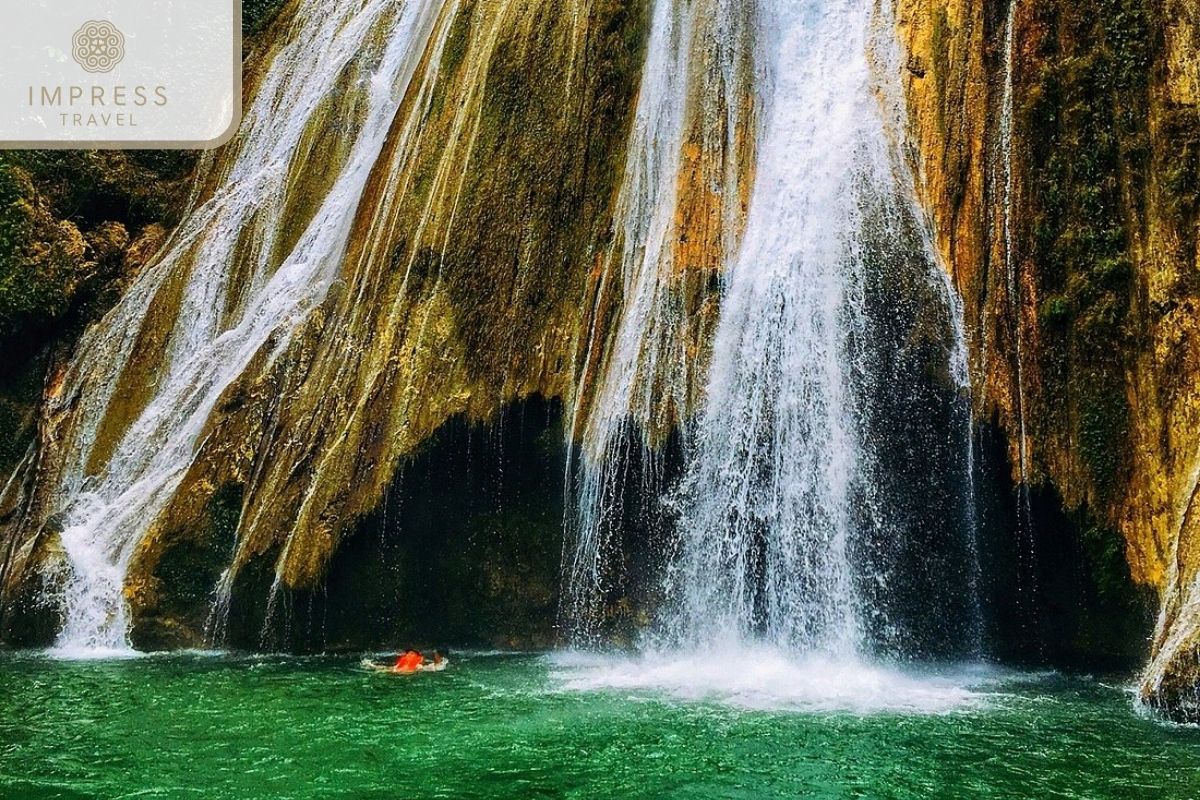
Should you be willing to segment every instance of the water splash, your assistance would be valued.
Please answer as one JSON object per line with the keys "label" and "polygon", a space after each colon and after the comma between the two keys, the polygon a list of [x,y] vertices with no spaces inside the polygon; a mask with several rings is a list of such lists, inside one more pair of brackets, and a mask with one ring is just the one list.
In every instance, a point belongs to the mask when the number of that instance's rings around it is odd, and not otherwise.
{"label": "water splash", "polygon": [[[68,458],[54,495],[64,520],[61,540],[71,572],[64,588],[65,621],[56,644],[63,652],[127,649],[129,618],[123,593],[127,568],[141,540],[186,473],[221,394],[255,356],[265,351],[269,360],[281,353],[333,280],[365,182],[417,65],[442,2],[433,0],[346,2],[299,8],[246,113],[240,134],[210,174],[215,191],[190,212],[158,261],[137,280],[118,306],[85,336],[66,378],[61,408],[78,408],[61,445]],[[162,315],[170,318],[157,353],[138,353],[150,327]],[[132,385],[147,397],[118,437],[113,434],[132,399],[117,392]],[[313,206],[307,171],[332,177],[320,203]],[[321,133],[330,129],[339,131],[338,146],[323,148]],[[358,100],[330,104],[329,97],[347,93]],[[108,437],[116,439],[106,460],[100,446]]]}
{"label": "water splash", "polygon": [[551,675],[562,689],[573,692],[619,691],[625,694],[643,692],[690,702],[715,702],[741,709],[818,713],[845,712],[858,714],[895,713],[933,715],[974,710],[985,706],[987,696],[975,688],[989,680],[989,674],[969,665],[939,670],[910,671],[831,658],[818,654],[801,657],[755,643],[726,642],[720,650],[653,652],[631,657],[577,653],[556,654],[550,657]]}

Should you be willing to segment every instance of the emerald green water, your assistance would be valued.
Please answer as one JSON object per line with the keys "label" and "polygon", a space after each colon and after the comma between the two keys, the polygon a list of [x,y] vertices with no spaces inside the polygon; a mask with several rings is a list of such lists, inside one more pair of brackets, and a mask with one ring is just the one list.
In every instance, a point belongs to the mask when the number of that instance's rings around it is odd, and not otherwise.
{"label": "emerald green water", "polygon": [[829,687],[811,691],[795,685],[797,675],[770,665],[707,691],[710,675],[693,665],[527,655],[458,655],[445,673],[402,676],[367,673],[352,658],[241,658],[193,655],[155,656],[123,661],[71,662],[11,653],[0,657],[0,798],[583,798],[962,797],[1183,798],[1200,796],[1200,731],[1158,724],[1135,713],[1126,689],[1088,678],[968,671],[897,682],[871,672],[842,676],[834,666],[816,667]]}

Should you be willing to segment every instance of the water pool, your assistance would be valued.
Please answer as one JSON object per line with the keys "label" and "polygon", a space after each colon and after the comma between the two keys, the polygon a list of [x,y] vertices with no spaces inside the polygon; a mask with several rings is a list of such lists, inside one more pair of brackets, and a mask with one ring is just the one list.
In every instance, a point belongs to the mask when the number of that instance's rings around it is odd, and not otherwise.
{"label": "water pool", "polygon": [[1200,731],[1161,724],[1136,713],[1124,681],[964,667],[911,675],[831,664],[792,664],[760,654],[745,671],[723,673],[696,661],[537,654],[457,654],[447,672],[407,677],[367,673],[354,657],[241,657],[205,654],[176,654],[120,660],[64,661],[36,654],[0,655],[0,797],[9,798],[652,798],[868,797],[873,798],[1182,798],[1200,796]]}

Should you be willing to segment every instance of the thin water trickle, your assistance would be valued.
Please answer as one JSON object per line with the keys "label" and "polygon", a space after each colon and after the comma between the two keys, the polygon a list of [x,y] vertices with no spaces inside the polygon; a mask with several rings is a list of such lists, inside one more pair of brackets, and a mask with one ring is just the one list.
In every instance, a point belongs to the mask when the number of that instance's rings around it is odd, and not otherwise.
{"label": "thin water trickle", "polygon": [[1017,542],[1019,566],[1017,573],[1018,588],[1024,604],[1031,614],[1035,612],[1037,587],[1035,537],[1031,495],[1030,455],[1027,428],[1027,401],[1024,371],[1025,332],[1022,318],[1024,301],[1016,257],[1013,212],[1015,202],[1014,139],[1014,86],[1015,24],[1018,1],[1011,0],[1007,11],[1004,35],[1004,75],[999,132],[1000,162],[1003,170],[1002,221],[1007,304],[1015,341],[1016,407],[1018,426]]}

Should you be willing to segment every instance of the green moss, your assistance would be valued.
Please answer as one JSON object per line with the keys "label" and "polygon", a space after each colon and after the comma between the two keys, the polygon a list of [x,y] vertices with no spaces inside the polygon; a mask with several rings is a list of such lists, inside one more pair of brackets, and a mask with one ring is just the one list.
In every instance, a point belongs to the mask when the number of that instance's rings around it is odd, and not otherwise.
{"label": "green moss", "polygon": [[273,19],[283,4],[283,0],[242,0],[242,32],[245,37],[253,36],[263,31]]}
{"label": "green moss", "polygon": [[100,315],[116,300],[123,254],[110,248],[97,255],[80,240],[107,223],[117,222],[133,235],[150,223],[174,226],[185,205],[197,153],[177,151],[40,151],[0,152],[0,347],[6,355],[0,362],[0,383],[13,371],[21,371],[53,341],[71,342],[87,323]]}
{"label": "green moss", "polygon": [[1094,481],[1104,497],[1112,490],[1122,463],[1120,445],[1128,435],[1130,411],[1122,383],[1114,385],[1105,371],[1095,370],[1076,382],[1079,392],[1078,448],[1081,457],[1090,470]]}
{"label": "green moss", "polygon": [[23,186],[19,174],[14,166],[0,158],[0,258],[12,259],[23,247],[29,232],[28,215],[21,210],[20,205],[27,190]]}
{"label": "green moss", "polygon": [[447,38],[443,51],[440,69],[443,78],[453,75],[464,60],[471,41],[471,22],[474,11],[474,2],[466,2],[460,9]]}
{"label": "green moss", "polygon": [[39,192],[49,202],[49,209],[55,217],[75,222],[84,230],[107,220],[119,220],[132,229],[157,221],[170,226],[177,223],[188,191],[187,180],[199,156],[195,151],[74,151],[40,150],[36,151],[11,151],[3,156],[7,162],[25,171]]}
{"label": "green moss", "polygon": [[30,213],[25,203],[26,190],[22,185],[21,176],[13,165],[0,160],[0,340],[10,333],[32,304],[26,283],[28,276],[24,268],[26,250],[30,245],[31,227]]}
{"label": "green moss", "polygon": [[1089,514],[1087,509],[1082,509],[1074,515],[1076,540],[1081,562],[1077,568],[1082,584],[1072,601],[1078,611],[1079,623],[1073,638],[1078,651],[1089,654],[1091,663],[1110,661],[1115,665],[1143,661],[1149,635],[1153,629],[1156,598],[1152,588],[1134,584],[1125,552],[1125,540],[1119,532],[1106,525],[1094,523],[1095,514]]}
{"label": "green moss", "polygon": [[934,12],[931,33],[931,47],[933,63],[932,75],[934,83],[934,93],[938,101],[936,105],[938,132],[944,140],[947,128],[946,119],[946,81],[951,69],[950,64],[950,36],[948,19],[945,8],[939,5]]}
{"label": "green moss", "polygon": [[1181,108],[1168,111],[1162,124],[1161,137],[1171,145],[1164,154],[1165,160],[1161,174],[1161,186],[1168,211],[1186,239],[1184,243],[1184,254],[1194,252],[1196,231],[1195,226],[1186,224],[1187,220],[1193,220],[1200,210],[1200,117],[1195,108]]}
{"label": "green moss", "polygon": [[1043,302],[1039,313],[1039,317],[1043,325],[1057,327],[1069,324],[1072,314],[1069,301],[1061,295],[1056,295],[1048,298]]}
{"label": "green moss", "polygon": [[[610,209],[623,168],[624,149],[646,45],[647,5],[603,0],[591,6],[587,38],[579,44],[578,63],[570,88],[562,83],[566,56],[559,44],[569,25],[551,3],[538,7],[545,19],[530,24],[553,34],[528,38],[525,24],[502,30],[487,65],[486,84],[481,94],[480,123],[455,215],[460,227],[441,249],[439,260],[440,285],[456,313],[471,374],[488,376],[499,383],[526,370],[515,361],[532,357],[510,342],[549,341],[557,348],[561,339],[552,326],[556,316],[578,301],[586,271],[574,266],[590,262],[595,244],[611,224]],[[529,76],[557,76],[534,81]],[[536,281],[522,276],[537,273]]]}
{"label": "green moss", "polygon": [[[54,229],[36,229],[33,207],[34,191],[25,172],[6,158],[0,161],[0,342],[11,339],[32,327],[39,327],[63,314],[68,306],[74,281],[74,264],[63,250]],[[35,258],[35,248],[43,251]]]}
{"label": "green moss", "polygon": [[1128,605],[1137,603],[1133,591],[1134,585],[1126,557],[1124,540],[1120,533],[1105,526],[1094,524],[1084,524],[1080,530],[1080,539],[1088,571],[1099,599],[1109,604]]}
{"label": "green moss", "polygon": [[241,513],[244,487],[240,484],[226,484],[216,491],[207,504],[203,521],[198,530],[169,546],[154,570],[155,575],[169,591],[157,612],[165,618],[189,620],[194,628],[201,626],[208,609],[213,589],[231,557]]}
{"label": "green moss", "polygon": [[1130,423],[1124,388],[1127,363],[1139,326],[1134,314],[1134,267],[1130,250],[1146,214],[1140,197],[1122,188],[1144,182],[1149,162],[1149,106],[1154,16],[1146,0],[1097,0],[1083,7],[1060,0],[1036,6],[1037,30],[1045,31],[1029,85],[1020,87],[1019,124],[1030,147],[1025,172],[1028,183],[1028,245],[1037,268],[1038,294],[1045,297],[1038,314],[1044,328],[1039,357],[1046,395],[1046,417],[1052,429],[1065,431],[1078,443],[1081,460],[1103,501],[1117,482]]}

